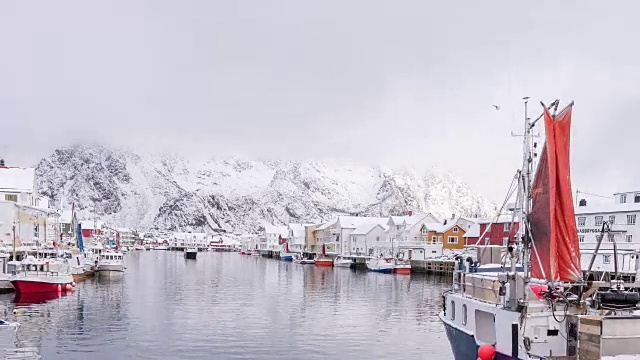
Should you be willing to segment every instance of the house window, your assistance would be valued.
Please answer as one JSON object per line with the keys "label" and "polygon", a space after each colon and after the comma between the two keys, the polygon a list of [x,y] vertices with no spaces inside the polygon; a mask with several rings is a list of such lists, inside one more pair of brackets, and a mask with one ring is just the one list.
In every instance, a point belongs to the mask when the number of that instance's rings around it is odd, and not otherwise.
{"label": "house window", "polygon": [[39,238],[39,226],[40,225],[36,224],[34,226],[34,236],[35,238]]}
{"label": "house window", "polygon": [[432,236],[431,241],[432,239],[432,244],[436,244],[437,243],[437,239],[436,236]]}
{"label": "house window", "polygon": [[378,237],[380,236],[376,237],[376,241],[380,241],[380,237]]}
{"label": "house window", "polygon": [[620,197],[620,203],[626,203],[626,194],[621,194]]}
{"label": "house window", "polygon": [[504,231],[507,232],[509,231],[510,225],[509,223],[504,223]]}
{"label": "house window", "polygon": [[507,246],[508,245],[509,239],[508,237],[503,237],[503,246]]}
{"label": "house window", "polygon": [[631,243],[632,241],[632,235],[626,235],[625,238],[626,242]]}
{"label": "house window", "polygon": [[448,238],[447,243],[450,244],[458,244],[458,237],[456,236],[448,236]]}
{"label": "house window", "polygon": [[459,233],[457,232],[459,231],[457,226],[453,228],[453,232],[455,233]]}
{"label": "house window", "polygon": [[16,194],[5,194],[5,201],[8,201],[17,202],[18,199]]}
{"label": "house window", "polygon": [[463,304],[462,309],[463,314],[461,315],[463,316],[462,320],[462,324],[465,325],[467,324],[467,305],[465,304]]}
{"label": "house window", "polygon": [[634,193],[634,202],[636,203],[640,203],[640,193],[636,193],[635,195]]}
{"label": "house window", "polygon": [[423,227],[422,229],[422,233],[423,235],[427,235],[429,230],[428,229],[427,227]]}
{"label": "house window", "polygon": [[579,242],[584,242],[584,235],[580,235],[578,236]]}
{"label": "house window", "polygon": [[633,215],[627,215],[627,224],[630,225],[635,225],[636,223],[636,216],[635,214]]}
{"label": "house window", "polygon": [[578,226],[581,227],[585,226],[586,221],[586,217],[578,217]]}
{"label": "house window", "polygon": [[455,303],[452,299],[451,304],[451,319],[452,321],[455,320]]}
{"label": "house window", "polygon": [[609,221],[610,225],[616,224],[615,223],[615,215],[610,215],[609,217]]}
{"label": "house window", "polygon": [[611,262],[611,255],[603,255],[603,264],[610,264]]}
{"label": "house window", "polygon": [[603,216],[596,216],[595,219],[595,226],[602,226],[603,222]]}

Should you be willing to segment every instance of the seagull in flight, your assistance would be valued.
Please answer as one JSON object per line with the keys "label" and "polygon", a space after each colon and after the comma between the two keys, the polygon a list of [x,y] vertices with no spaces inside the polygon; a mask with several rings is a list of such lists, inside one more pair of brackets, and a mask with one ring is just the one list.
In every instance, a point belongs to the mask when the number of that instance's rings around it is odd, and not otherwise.
{"label": "seagull in flight", "polygon": [[500,110],[500,106],[496,105],[492,105],[496,110]]}

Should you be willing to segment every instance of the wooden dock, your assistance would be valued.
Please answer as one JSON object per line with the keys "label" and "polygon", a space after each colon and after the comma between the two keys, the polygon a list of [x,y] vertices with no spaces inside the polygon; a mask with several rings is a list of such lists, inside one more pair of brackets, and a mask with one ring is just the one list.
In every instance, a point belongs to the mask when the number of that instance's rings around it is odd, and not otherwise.
{"label": "wooden dock", "polygon": [[415,273],[422,273],[444,275],[452,275],[456,267],[456,262],[453,260],[448,261],[436,260],[411,260],[411,271]]}

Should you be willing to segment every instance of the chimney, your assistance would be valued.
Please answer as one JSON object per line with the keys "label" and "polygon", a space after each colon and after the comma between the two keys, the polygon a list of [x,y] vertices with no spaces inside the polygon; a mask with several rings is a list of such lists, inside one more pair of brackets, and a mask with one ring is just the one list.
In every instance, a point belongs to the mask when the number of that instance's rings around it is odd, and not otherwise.
{"label": "chimney", "polygon": [[447,225],[447,219],[445,219],[443,223],[443,225]]}
{"label": "chimney", "polygon": [[583,207],[587,206],[587,202],[586,199],[581,199],[579,202],[579,207]]}
{"label": "chimney", "polygon": [[456,214],[454,212],[451,217],[452,221],[453,220],[456,218]]}
{"label": "chimney", "polygon": [[0,158],[0,167],[6,167],[5,162],[6,161],[2,158]]}
{"label": "chimney", "polygon": [[413,213],[410,209],[408,212],[408,216],[412,216],[413,214]]}

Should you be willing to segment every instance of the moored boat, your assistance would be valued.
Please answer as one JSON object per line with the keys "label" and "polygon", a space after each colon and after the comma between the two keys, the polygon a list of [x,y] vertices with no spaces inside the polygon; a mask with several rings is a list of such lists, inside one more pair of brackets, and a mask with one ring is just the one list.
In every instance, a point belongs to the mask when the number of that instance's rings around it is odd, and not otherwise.
{"label": "moored boat", "polygon": [[392,273],[396,264],[391,260],[393,259],[377,258],[367,260],[366,265],[368,270],[373,272],[386,273]]}
{"label": "moored boat", "polygon": [[353,259],[344,257],[342,256],[338,256],[333,262],[333,266],[338,267],[351,267],[351,266],[353,263]]}
{"label": "moored boat", "polygon": [[394,267],[393,272],[399,274],[411,274],[411,266],[409,261],[408,260],[396,259],[394,262]]}
{"label": "moored boat", "polygon": [[197,257],[198,252],[197,248],[189,248],[184,251],[184,257],[187,259],[191,259],[195,260]]}
{"label": "moored boat", "polygon": [[46,261],[29,256],[19,263],[15,262],[8,263],[10,272],[14,274],[10,281],[17,293],[37,293],[52,292],[71,291],[75,285],[72,276],[68,270],[68,264],[57,261]]}
{"label": "moored boat", "polygon": [[124,261],[123,254],[119,252],[104,251],[101,253],[95,272],[100,276],[111,276],[123,274],[125,270],[125,266]]}

